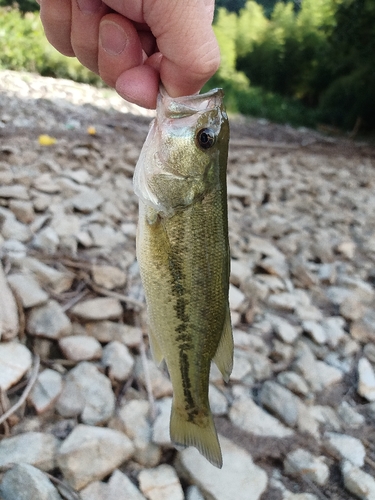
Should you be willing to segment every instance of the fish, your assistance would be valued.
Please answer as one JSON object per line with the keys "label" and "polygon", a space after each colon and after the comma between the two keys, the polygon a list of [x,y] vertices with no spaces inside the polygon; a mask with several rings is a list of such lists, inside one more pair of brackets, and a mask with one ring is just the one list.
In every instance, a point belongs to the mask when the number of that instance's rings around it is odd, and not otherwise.
{"label": "fish", "polygon": [[172,98],[162,87],[158,95],[156,117],[151,125],[134,172],[134,190],[139,199],[139,215],[136,250],[140,273],[146,299],[150,346],[154,359],[159,366],[165,360],[173,387],[173,398],[170,422],[170,438],[177,447],[194,446],[210,462],[218,468],[222,468],[222,454],[208,399],[209,377],[212,359],[218,367],[225,381],[229,380],[233,364],[233,339],[228,298],[230,266],[228,228],[226,176],[229,136],[229,124],[223,101],[223,89],[215,89],[203,94]]}

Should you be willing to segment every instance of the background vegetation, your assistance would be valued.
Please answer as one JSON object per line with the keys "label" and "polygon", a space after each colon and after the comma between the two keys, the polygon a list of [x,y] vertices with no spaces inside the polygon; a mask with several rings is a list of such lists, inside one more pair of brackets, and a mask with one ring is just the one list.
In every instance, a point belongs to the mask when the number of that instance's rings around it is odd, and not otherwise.
{"label": "background vegetation", "polygon": [[[274,121],[311,126],[322,123],[351,130],[355,127],[365,130],[375,129],[375,0],[300,0],[288,1],[266,0],[216,0],[216,10],[214,28],[222,52],[222,63],[220,69],[206,87],[221,86],[226,90],[228,108],[233,111],[264,117]],[[74,59],[61,56],[46,42],[37,12],[38,6],[35,0],[20,0],[17,9],[10,0],[0,0],[0,68],[23,69],[46,75],[69,78],[99,85],[100,79],[85,69]]]}

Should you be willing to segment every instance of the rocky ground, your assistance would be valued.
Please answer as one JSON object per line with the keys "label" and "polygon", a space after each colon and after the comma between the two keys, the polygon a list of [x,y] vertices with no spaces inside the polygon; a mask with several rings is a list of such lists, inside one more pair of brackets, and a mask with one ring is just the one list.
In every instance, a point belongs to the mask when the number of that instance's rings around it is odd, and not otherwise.
{"label": "rocky ground", "polygon": [[274,125],[260,120],[233,119],[228,175],[229,214],[232,267],[230,299],[234,327],[235,361],[231,381],[225,386],[214,367],[211,376],[210,398],[223,449],[224,467],[218,471],[191,449],[176,451],[169,442],[168,429],[172,390],[166,371],[157,369],[150,358],[143,295],[134,253],[138,203],[132,189],[132,173],[152,115],[125,103],[111,91],[19,73],[1,72],[0,77],[0,385],[0,499],[163,500],[266,500],[375,499],[375,150],[364,143],[328,138],[312,131]]}

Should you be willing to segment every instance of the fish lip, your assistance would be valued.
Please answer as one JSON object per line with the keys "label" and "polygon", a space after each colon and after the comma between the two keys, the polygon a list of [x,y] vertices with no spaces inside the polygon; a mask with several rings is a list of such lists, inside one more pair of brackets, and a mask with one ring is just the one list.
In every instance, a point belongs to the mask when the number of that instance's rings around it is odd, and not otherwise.
{"label": "fish lip", "polygon": [[223,102],[224,92],[222,88],[215,88],[203,94],[195,94],[188,96],[184,96],[173,98],[169,96],[164,86],[160,85],[157,107],[157,113],[167,118],[181,118],[191,116],[197,113],[210,111],[221,107]]}

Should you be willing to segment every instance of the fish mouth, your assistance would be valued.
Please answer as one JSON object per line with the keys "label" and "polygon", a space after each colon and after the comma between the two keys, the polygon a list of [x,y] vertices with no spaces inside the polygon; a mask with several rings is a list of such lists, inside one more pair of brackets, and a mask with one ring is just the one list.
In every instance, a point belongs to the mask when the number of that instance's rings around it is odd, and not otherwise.
{"label": "fish mouth", "polygon": [[197,94],[173,98],[169,96],[164,87],[160,84],[160,89],[157,106],[157,113],[169,119],[188,117],[198,113],[214,110],[222,107],[224,92],[221,88],[213,89],[203,94]]}

